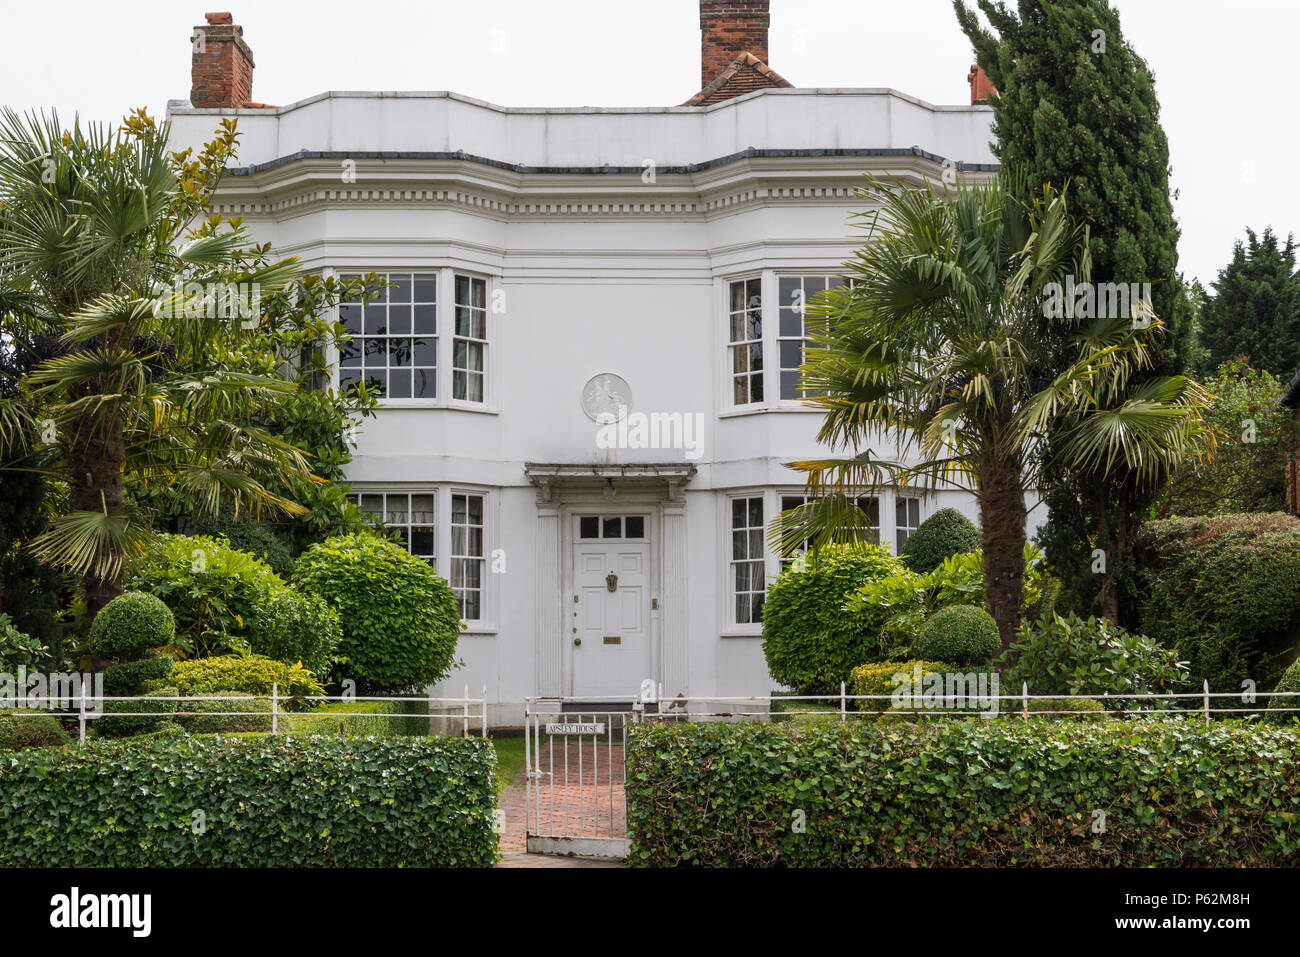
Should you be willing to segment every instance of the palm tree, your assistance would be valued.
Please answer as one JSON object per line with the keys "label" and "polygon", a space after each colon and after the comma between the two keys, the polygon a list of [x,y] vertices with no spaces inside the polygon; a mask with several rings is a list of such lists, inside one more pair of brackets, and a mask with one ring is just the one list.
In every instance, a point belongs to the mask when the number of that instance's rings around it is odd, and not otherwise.
{"label": "palm tree", "polygon": [[[811,503],[780,514],[771,537],[784,554],[812,539],[815,544],[859,538],[865,522],[853,503],[857,494],[884,486],[970,489],[979,503],[987,601],[1006,648],[1016,632],[1023,590],[1027,497],[1039,489],[1046,462],[1044,435],[1053,419],[1069,423],[1059,454],[1104,470],[1121,464],[1153,483],[1190,454],[1213,446],[1213,434],[1202,419],[1208,397],[1199,384],[1184,377],[1153,378],[1130,388],[1134,374],[1148,363],[1147,342],[1162,329],[1146,302],[1116,317],[1045,316],[1044,291],[1070,274],[1082,285],[1089,279],[1088,233],[1068,215],[1066,194],[1046,187],[1037,195],[1006,173],[987,183],[962,183],[951,189],[907,188],[874,180],[860,193],[880,206],[866,216],[867,241],[848,264],[848,285],[824,293],[811,309],[814,330],[801,375],[812,405],[826,412],[818,440],[842,456],[792,463],[806,474]],[[1051,367],[1063,346],[1071,360],[1065,369]],[[891,447],[892,457],[878,456],[874,447]]]}
{"label": "palm tree", "polygon": [[[221,507],[298,514],[302,507],[268,490],[294,479],[315,480],[303,452],[271,435],[263,425],[294,386],[278,377],[241,372],[240,356],[261,323],[292,296],[296,261],[267,262],[265,247],[251,246],[239,223],[202,213],[237,143],[234,121],[225,121],[216,138],[198,156],[168,151],[167,130],[139,111],[118,127],[61,128],[58,118],[0,113],[0,275],[3,333],[13,347],[41,358],[19,395],[0,406],[0,451],[11,466],[43,470],[67,483],[67,504],[48,529],[28,545],[35,554],[81,575],[91,616],[119,591],[124,564],[151,542],[151,519],[124,494],[128,475],[143,487],[164,483],[190,496],[196,515],[215,515]],[[225,296],[233,288],[245,298]]]}

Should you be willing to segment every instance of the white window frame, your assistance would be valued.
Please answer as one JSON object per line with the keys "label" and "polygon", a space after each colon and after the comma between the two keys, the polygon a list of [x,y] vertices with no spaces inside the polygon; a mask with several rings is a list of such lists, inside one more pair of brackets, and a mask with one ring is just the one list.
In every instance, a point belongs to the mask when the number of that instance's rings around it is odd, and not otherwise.
{"label": "white window frame", "polygon": [[[322,272],[336,278],[346,275],[364,275],[373,272],[384,277],[394,273],[431,274],[437,275],[437,290],[435,394],[433,398],[402,398],[380,397],[380,409],[424,408],[447,408],[493,414],[500,413],[496,389],[495,358],[498,340],[493,339],[496,315],[493,308],[501,278],[480,270],[438,265],[395,265],[345,264],[332,266]],[[486,339],[480,340],[484,347],[483,377],[484,383],[483,402],[453,399],[453,363],[456,338],[455,329],[455,279],[457,275],[484,282]],[[337,343],[331,342],[327,353],[331,387],[337,390],[340,382],[339,351]],[[338,307],[332,310],[334,320],[339,321]]]}
{"label": "white window frame", "polygon": [[[739,563],[758,564],[763,569],[764,581],[764,596],[772,580],[772,554],[766,539],[771,512],[772,494],[766,489],[728,492],[722,499],[724,506],[721,524],[724,530],[723,544],[724,586],[721,590],[724,609],[724,633],[743,634],[761,634],[763,620],[741,622],[737,620],[736,607],[735,568]],[[757,558],[735,559],[734,554],[733,534],[736,530],[732,520],[734,503],[741,500],[748,501],[757,498],[763,505],[762,523],[759,529],[761,545],[761,555]],[[751,535],[755,527],[747,525],[744,530]],[[744,593],[750,595],[757,593],[750,590]]]}
{"label": "white window frame", "polygon": [[499,523],[499,497],[493,488],[437,483],[382,482],[352,482],[349,495],[354,502],[362,494],[433,494],[435,507],[435,556],[431,566],[453,589],[452,519],[453,495],[473,495],[483,498],[483,571],[480,594],[480,619],[463,619],[463,634],[489,635],[498,633],[499,576],[495,571]]}
{"label": "white window frame", "polygon": [[[723,357],[725,371],[724,386],[724,404],[731,410],[758,410],[767,407],[770,394],[770,339],[766,305],[768,284],[762,272],[752,272],[725,278],[722,283],[724,320],[722,337],[724,342]],[[733,317],[732,302],[732,287],[739,283],[747,284],[757,281],[761,300],[759,321],[761,326],[758,339],[732,340],[731,329]],[[735,382],[742,377],[746,380],[747,394],[752,397],[754,377],[752,369],[743,373],[735,373],[735,350],[742,347],[750,351],[756,343],[759,348],[763,362],[763,368],[757,377],[763,391],[764,399],[742,403],[735,402]],[[749,296],[747,288],[744,313],[749,313]]]}
{"label": "white window frame", "polygon": [[[906,531],[909,537],[914,534],[924,520],[923,510],[924,500],[922,496],[896,491],[894,495],[894,511],[895,515],[894,530],[894,551],[896,555],[900,554],[905,541],[900,540],[900,532]],[[916,525],[905,525],[899,524],[897,510],[906,502],[916,502]]]}

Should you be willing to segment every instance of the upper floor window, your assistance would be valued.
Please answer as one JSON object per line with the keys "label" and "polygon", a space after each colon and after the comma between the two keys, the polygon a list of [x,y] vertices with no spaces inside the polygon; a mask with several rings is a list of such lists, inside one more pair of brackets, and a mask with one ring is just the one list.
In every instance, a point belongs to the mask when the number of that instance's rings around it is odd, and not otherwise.
{"label": "upper floor window", "polygon": [[455,275],[455,336],[453,350],[453,398],[480,403],[484,401],[485,362],[487,343],[486,280],[474,277]]}
{"label": "upper floor window", "polygon": [[764,397],[763,368],[763,334],[761,280],[757,277],[729,283],[729,346],[733,404],[744,405],[762,402]]}
{"label": "upper floor window", "polygon": [[[378,291],[378,297],[364,305],[358,295],[339,304],[339,319],[352,337],[351,341],[340,344],[339,367],[339,386],[344,389],[352,382],[363,381],[384,397],[395,399],[430,399],[436,397],[437,337],[437,273],[390,273],[385,276],[390,285]],[[343,275],[344,280],[359,278],[354,275]]]}
{"label": "upper floor window", "polygon": [[[351,341],[339,344],[339,388],[345,388],[353,382],[365,382],[385,400],[451,400],[473,404],[485,404],[488,390],[488,280],[443,269],[423,271],[395,271],[378,274],[382,284],[367,304],[357,294],[339,304],[339,319],[351,336]],[[449,319],[440,320],[439,307],[450,303]],[[355,273],[340,273],[341,280],[361,278]]]}

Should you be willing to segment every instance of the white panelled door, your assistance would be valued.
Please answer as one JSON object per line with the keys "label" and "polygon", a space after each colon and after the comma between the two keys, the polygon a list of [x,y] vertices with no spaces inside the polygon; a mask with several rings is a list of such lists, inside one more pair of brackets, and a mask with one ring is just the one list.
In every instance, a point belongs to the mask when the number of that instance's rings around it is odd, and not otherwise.
{"label": "white panelled door", "polygon": [[574,584],[577,598],[570,637],[572,641],[573,696],[634,696],[649,672],[649,544],[609,541],[575,542]]}

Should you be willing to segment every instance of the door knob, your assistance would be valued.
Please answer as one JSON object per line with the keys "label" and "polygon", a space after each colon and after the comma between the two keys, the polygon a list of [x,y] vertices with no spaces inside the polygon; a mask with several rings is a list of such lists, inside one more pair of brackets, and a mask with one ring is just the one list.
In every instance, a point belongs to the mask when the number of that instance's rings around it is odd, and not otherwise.
{"label": "door knob", "polygon": [[580,646],[582,642],[582,641],[580,637],[578,638],[574,638],[572,643],[576,646]]}

